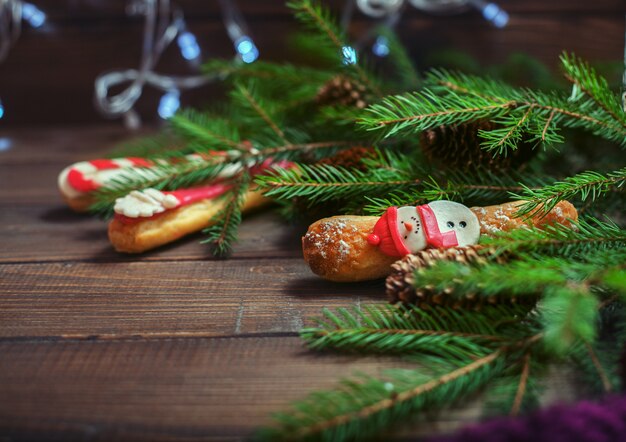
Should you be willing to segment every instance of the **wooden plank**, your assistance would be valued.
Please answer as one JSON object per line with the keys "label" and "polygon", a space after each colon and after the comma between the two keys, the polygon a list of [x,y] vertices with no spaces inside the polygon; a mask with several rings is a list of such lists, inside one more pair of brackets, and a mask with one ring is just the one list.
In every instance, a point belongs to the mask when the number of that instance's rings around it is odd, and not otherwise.
{"label": "wooden plank", "polygon": [[[284,408],[291,402],[314,390],[333,387],[340,377],[349,376],[356,371],[379,376],[384,369],[410,366],[407,362],[389,358],[326,355],[305,351],[297,338],[293,337],[275,338],[247,338],[90,342],[0,342],[0,398],[0,433],[21,440],[27,435],[36,440],[80,439],[99,440],[177,440],[189,438],[195,440],[250,437],[258,426],[270,424],[269,414]],[[438,429],[449,429],[460,422],[476,418],[479,408],[449,413],[442,420],[419,425],[419,433],[426,434]]]}
{"label": "wooden plank", "polygon": [[0,265],[0,337],[19,337],[30,336],[51,337],[68,336],[85,339],[97,336],[108,339],[117,339],[135,335],[154,336],[221,336],[237,334],[277,332],[297,332],[311,317],[319,315],[323,307],[358,306],[363,302],[385,302],[383,283],[339,284],[326,282],[312,274],[301,259],[243,259],[238,260],[204,261],[87,263],[9,264]]}
{"label": "wooden plank", "polygon": [[[113,261],[156,261],[206,259],[214,259],[208,245],[199,243],[203,238],[201,233],[194,234],[168,245],[140,255],[130,255],[118,253],[112,248],[107,236],[107,222],[85,214],[77,214],[62,205],[41,204],[41,205],[0,205],[0,245],[0,263],[53,262],[74,260],[106,262]],[[289,224],[280,218],[271,207],[266,210],[245,216],[239,231],[239,240],[234,247],[230,259],[262,257],[266,258],[302,258],[300,238],[306,231],[306,226]]]}
{"label": "wooden plank", "polygon": [[[386,368],[411,368],[411,363],[396,358],[316,353],[305,350],[297,337],[248,338],[138,340],[116,341],[0,342],[0,434],[13,440],[104,440],[108,441],[143,440],[239,440],[250,437],[259,426],[270,424],[270,412],[285,409],[289,403],[315,390],[333,388],[339,379],[358,372],[380,377]],[[446,410],[442,415],[428,414],[428,421],[412,422],[397,425],[394,432],[402,440],[414,440],[419,436],[451,431],[463,423],[476,420],[481,414],[481,401],[472,400],[459,409]],[[569,379],[561,373],[550,378],[551,400],[570,399],[567,395]],[[387,434],[383,440],[396,439]]]}
{"label": "wooden plank", "polygon": [[2,138],[10,143],[8,148],[0,151],[0,166],[53,164],[59,168],[59,172],[64,167],[77,161],[100,158],[110,152],[112,148],[140,137],[156,133],[158,128],[145,128],[138,132],[129,131],[119,124],[104,123],[99,125],[26,128],[14,128],[2,132]]}

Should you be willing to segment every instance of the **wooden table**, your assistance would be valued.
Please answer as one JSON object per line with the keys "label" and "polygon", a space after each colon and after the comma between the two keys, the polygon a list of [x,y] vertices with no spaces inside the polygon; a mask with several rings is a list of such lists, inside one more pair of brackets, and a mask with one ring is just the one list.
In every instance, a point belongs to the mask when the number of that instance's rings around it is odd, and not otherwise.
{"label": "wooden table", "polygon": [[[0,440],[239,440],[252,435],[257,427],[270,423],[269,414],[314,390],[334,386],[339,378],[358,371],[379,375],[384,369],[406,365],[397,359],[314,353],[304,348],[296,333],[325,307],[358,306],[367,302],[385,302],[382,282],[345,285],[327,283],[313,275],[301,258],[300,238],[306,227],[287,225],[270,211],[248,217],[242,226],[240,240],[229,260],[213,259],[198,235],[140,257],[116,254],[108,243],[105,222],[72,212],[62,203],[56,188],[56,176],[70,162],[96,157],[129,136],[121,127],[24,129],[5,132],[0,140],[0,274]],[[400,438],[448,430],[465,421],[476,419],[481,410],[477,402],[460,411],[452,411],[426,423],[401,428],[395,434]],[[563,390],[557,378],[556,390]]]}

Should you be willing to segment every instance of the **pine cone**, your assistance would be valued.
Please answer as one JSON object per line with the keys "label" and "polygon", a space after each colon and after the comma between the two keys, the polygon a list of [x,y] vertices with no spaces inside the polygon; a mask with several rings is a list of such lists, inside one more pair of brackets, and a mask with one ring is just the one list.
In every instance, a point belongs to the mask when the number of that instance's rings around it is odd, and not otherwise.
{"label": "pine cone", "polygon": [[316,102],[320,105],[336,105],[353,106],[357,108],[362,109],[367,106],[367,101],[365,97],[366,90],[365,86],[348,77],[342,75],[338,75],[330,80],[319,89],[316,98]]}
{"label": "pine cone", "polygon": [[[516,303],[517,301],[513,296],[500,299],[495,296],[488,298],[474,294],[468,295],[461,299],[448,296],[452,293],[452,288],[445,289],[442,293],[430,287],[414,288],[415,281],[414,274],[417,269],[428,268],[441,260],[480,265],[487,262],[487,255],[495,255],[495,250],[486,249],[486,254],[483,246],[475,245],[473,246],[443,249],[426,249],[414,255],[408,255],[392,265],[392,273],[386,278],[386,293],[391,303],[401,302],[405,304],[414,304],[421,308],[426,308],[433,305],[447,306],[454,308],[479,308],[485,304],[494,304],[500,302]],[[498,257],[496,262],[504,262],[503,257]]]}
{"label": "pine cone", "polygon": [[317,164],[323,164],[346,168],[347,169],[356,169],[361,171],[365,171],[366,167],[362,161],[364,159],[372,159],[376,154],[374,148],[368,147],[357,146],[340,151],[331,157],[320,160]]}
{"label": "pine cone", "polygon": [[492,152],[482,149],[480,145],[482,141],[478,134],[480,130],[495,130],[499,125],[490,121],[478,121],[459,125],[440,126],[436,128],[423,131],[420,136],[421,147],[425,155],[432,161],[444,167],[465,170],[470,170],[479,167],[484,167],[492,170],[497,169],[501,170],[506,169],[518,168],[529,161],[536,152],[530,140],[530,136],[524,136],[517,149],[508,151],[506,156],[500,155],[494,156]]}

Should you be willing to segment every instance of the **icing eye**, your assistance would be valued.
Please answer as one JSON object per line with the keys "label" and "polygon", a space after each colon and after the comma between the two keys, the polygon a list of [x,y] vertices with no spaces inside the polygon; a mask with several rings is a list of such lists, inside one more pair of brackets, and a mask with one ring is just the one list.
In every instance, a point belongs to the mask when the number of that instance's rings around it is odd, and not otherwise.
{"label": "icing eye", "polygon": [[465,228],[467,225],[468,224],[464,221],[461,221],[459,224],[459,225],[461,228]]}
{"label": "icing eye", "polygon": [[454,223],[452,221],[448,221],[447,223],[447,227],[452,228],[454,228]]}

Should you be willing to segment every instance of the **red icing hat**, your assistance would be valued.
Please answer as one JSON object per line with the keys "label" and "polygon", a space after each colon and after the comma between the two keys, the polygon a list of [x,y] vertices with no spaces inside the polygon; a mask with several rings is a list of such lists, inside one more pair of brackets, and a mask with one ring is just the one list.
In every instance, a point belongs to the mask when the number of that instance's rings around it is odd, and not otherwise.
{"label": "red icing hat", "polygon": [[378,246],[381,252],[387,255],[392,256],[402,257],[410,253],[409,249],[402,243],[400,234],[397,228],[397,207],[389,207],[385,213],[376,223],[372,234],[368,235],[367,239],[370,245]]}

